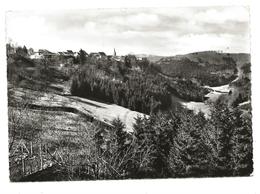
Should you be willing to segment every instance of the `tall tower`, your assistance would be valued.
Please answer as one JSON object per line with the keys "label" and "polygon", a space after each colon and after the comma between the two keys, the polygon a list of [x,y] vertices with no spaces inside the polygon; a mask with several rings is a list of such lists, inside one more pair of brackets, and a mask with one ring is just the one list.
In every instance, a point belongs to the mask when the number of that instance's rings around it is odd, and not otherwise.
{"label": "tall tower", "polygon": [[114,47],[114,56],[116,56],[116,52]]}

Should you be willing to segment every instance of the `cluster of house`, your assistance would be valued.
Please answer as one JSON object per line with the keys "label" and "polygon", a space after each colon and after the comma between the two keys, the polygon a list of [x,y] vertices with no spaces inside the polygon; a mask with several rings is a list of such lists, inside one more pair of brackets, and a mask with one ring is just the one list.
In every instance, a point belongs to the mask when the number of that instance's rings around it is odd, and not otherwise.
{"label": "cluster of house", "polygon": [[49,58],[47,59],[55,58],[60,56],[69,57],[75,57],[79,54],[76,52],[71,51],[73,50],[68,50],[64,52],[60,52],[56,53],[50,52],[49,50],[43,49],[39,49],[38,51],[33,53],[34,54],[32,54],[28,56],[32,59],[36,59]]}
{"label": "cluster of house", "polygon": [[[37,51],[32,50],[34,49],[26,49],[26,47],[18,47],[12,46],[9,44],[7,44],[7,55],[11,55],[17,53],[28,57],[32,59],[51,59],[56,60],[62,63],[63,64],[70,64],[74,63],[74,61],[80,54],[80,52],[75,52],[71,50],[60,52],[55,53],[50,51],[46,49],[40,49]],[[106,55],[106,53],[102,52],[93,52],[89,53],[83,52],[86,58],[100,60],[98,59],[111,60],[124,62],[126,60],[126,56],[118,56],[114,48],[113,55]],[[134,55],[128,55],[128,59],[127,60],[138,60],[143,60],[144,58],[135,57]]]}
{"label": "cluster of house", "polygon": [[[30,56],[31,59],[37,59],[48,58],[50,59],[58,57],[69,58],[74,58],[78,56],[79,54],[79,52],[74,52],[71,50],[66,50],[68,51],[54,53],[49,51],[45,49],[39,49],[38,52],[35,52],[32,54]],[[123,56],[117,56],[115,50],[114,51],[114,55],[107,55],[103,52],[97,52],[85,53],[85,56],[90,58],[101,59],[113,59],[117,61],[121,61],[125,59],[124,58]]]}

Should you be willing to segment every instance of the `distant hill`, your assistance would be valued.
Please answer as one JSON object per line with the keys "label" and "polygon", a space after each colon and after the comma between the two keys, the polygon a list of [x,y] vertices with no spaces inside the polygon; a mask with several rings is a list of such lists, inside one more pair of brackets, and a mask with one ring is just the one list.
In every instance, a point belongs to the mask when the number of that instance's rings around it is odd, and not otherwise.
{"label": "distant hill", "polygon": [[213,64],[217,65],[222,64],[226,62],[225,58],[230,57],[235,60],[236,63],[242,64],[250,62],[250,54],[242,53],[221,53],[214,51],[204,51],[202,52],[197,52],[181,55],[172,56],[168,57],[161,57],[159,64],[163,62],[168,61],[180,60],[186,58],[193,62],[199,63],[203,63],[201,65],[209,63],[209,64]]}
{"label": "distant hill", "polygon": [[154,55],[142,54],[135,54],[136,57],[146,57],[149,61],[154,62],[156,62],[165,57],[163,56]]}
{"label": "distant hill", "polygon": [[214,51],[205,51],[203,52],[196,52],[188,54],[172,56],[168,57],[162,57],[158,62],[157,60],[156,65],[160,67],[162,73],[175,77],[190,79],[195,79],[204,85],[208,85],[215,86],[228,83],[228,82],[236,77],[237,72],[237,68],[242,66],[244,64],[250,62],[250,54],[242,53],[221,53]]}

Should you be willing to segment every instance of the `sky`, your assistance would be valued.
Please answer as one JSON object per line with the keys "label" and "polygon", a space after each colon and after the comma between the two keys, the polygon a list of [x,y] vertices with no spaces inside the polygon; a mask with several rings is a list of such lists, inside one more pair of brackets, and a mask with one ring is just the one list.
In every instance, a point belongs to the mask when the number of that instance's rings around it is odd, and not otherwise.
{"label": "sky", "polygon": [[60,51],[71,50],[77,51],[82,48],[87,52],[94,52],[103,51],[107,54],[113,54],[114,47],[118,55],[123,55],[131,53],[138,54],[149,54],[167,56],[207,50],[220,50],[224,52],[250,52],[250,27],[249,11],[248,7],[232,6],[224,7],[210,7],[164,8],[143,8],[121,9],[98,9],[76,10],[28,11],[12,11],[6,12],[6,41],[23,46],[30,47],[36,49],[47,49],[54,52]]}

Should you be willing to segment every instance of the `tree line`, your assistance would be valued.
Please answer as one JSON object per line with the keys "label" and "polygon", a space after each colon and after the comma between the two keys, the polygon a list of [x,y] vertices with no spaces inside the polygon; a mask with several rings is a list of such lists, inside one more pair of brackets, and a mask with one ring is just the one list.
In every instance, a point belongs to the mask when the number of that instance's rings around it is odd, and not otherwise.
{"label": "tree line", "polygon": [[199,64],[199,62],[191,61],[191,60],[187,58],[183,58],[178,60],[172,59],[168,61],[161,61],[157,62],[157,64],[160,68],[162,72],[173,77],[179,78],[181,79],[185,78],[186,79],[195,79],[202,85],[217,86],[226,84],[235,79],[237,70],[236,67],[236,62],[230,57],[223,57],[223,62],[225,63],[216,65],[217,64],[211,64],[207,62],[204,63],[202,60]]}
{"label": "tree line", "polygon": [[85,67],[75,75],[74,75],[72,79],[71,90],[72,95],[79,95],[77,96],[96,98],[103,101],[120,105],[128,108],[134,110],[148,114],[152,112],[156,112],[159,110],[165,109],[171,105],[171,97],[170,93],[167,89],[167,84],[158,76],[153,76],[153,75],[140,72],[135,72],[128,75],[124,77],[124,80],[114,77],[110,74],[106,74],[105,72],[92,67]]}
{"label": "tree line", "polygon": [[72,95],[75,95],[88,98],[90,97],[107,102],[117,104],[128,108],[134,110],[148,114],[162,110],[168,109],[171,105],[171,95],[173,94],[187,101],[204,101],[204,96],[208,91],[197,84],[189,80],[178,79],[172,80],[166,78],[158,73],[160,70],[156,65],[146,60],[137,61],[135,56],[130,55],[125,57],[125,61],[123,62],[103,60],[93,61],[79,67],[79,69],[76,74],[72,77],[71,91]]}
{"label": "tree line", "polygon": [[169,91],[171,91],[174,95],[178,96],[178,97],[188,101],[192,101],[203,102],[205,97],[204,97],[208,92],[209,91],[205,88],[198,86],[199,85],[194,83],[190,80],[185,80],[179,79],[174,82],[169,81],[168,83],[169,85]]}

